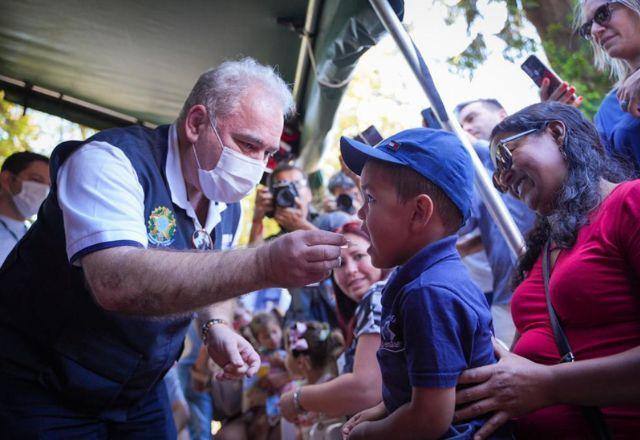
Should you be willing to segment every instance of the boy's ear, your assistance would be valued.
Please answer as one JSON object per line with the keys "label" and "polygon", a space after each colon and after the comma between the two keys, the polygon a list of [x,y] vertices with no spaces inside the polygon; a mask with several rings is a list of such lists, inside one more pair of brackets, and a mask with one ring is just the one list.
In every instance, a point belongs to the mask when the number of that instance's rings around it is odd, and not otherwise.
{"label": "boy's ear", "polygon": [[432,199],[428,195],[424,194],[421,194],[414,198],[414,208],[413,215],[411,220],[412,226],[419,230],[427,226],[431,219],[433,215],[434,211],[434,204]]}

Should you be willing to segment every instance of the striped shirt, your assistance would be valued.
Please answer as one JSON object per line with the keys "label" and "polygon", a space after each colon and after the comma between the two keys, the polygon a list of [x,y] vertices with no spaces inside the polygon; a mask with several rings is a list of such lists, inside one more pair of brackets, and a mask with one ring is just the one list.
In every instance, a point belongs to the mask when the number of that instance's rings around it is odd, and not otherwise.
{"label": "striped shirt", "polygon": [[359,337],[365,334],[380,334],[381,308],[381,296],[386,280],[384,280],[373,284],[366,293],[358,305],[355,312],[355,320],[354,338],[351,344],[345,351],[343,355],[344,359],[344,365],[340,370],[340,374],[344,374],[352,372],[355,358],[355,353]]}

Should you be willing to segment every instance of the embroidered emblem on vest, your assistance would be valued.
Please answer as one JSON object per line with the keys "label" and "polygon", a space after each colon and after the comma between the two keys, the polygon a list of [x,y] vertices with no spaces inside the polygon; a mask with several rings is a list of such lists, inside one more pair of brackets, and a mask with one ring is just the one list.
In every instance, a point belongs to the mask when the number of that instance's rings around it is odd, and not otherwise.
{"label": "embroidered emblem on vest", "polygon": [[176,230],[176,221],[173,213],[168,207],[160,206],[154,209],[149,216],[148,225],[148,238],[153,245],[166,247],[171,245],[174,241],[174,237]]}

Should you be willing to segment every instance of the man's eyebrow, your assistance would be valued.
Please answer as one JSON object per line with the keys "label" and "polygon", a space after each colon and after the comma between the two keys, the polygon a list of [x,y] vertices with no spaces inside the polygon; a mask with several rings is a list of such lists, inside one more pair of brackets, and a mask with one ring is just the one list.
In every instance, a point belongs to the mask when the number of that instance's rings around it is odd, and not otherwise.
{"label": "man's eyebrow", "polygon": [[232,133],[232,137],[237,138],[244,142],[264,148],[271,152],[275,152],[279,149],[279,145],[277,146],[268,146],[259,138],[253,135],[244,133]]}

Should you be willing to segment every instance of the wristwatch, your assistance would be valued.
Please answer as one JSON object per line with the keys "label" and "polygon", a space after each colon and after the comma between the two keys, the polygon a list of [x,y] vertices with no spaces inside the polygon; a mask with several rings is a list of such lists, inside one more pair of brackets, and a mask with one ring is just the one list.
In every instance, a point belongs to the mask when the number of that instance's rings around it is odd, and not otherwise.
{"label": "wristwatch", "polygon": [[201,330],[201,338],[203,342],[206,342],[206,339],[210,330],[214,325],[219,324],[228,325],[228,324],[224,319],[214,318],[207,321],[202,325]]}

